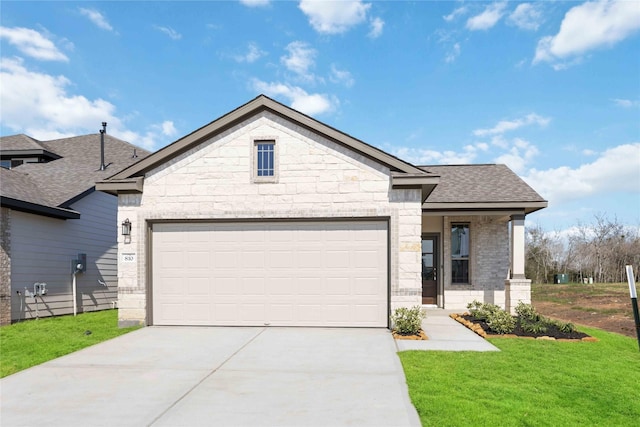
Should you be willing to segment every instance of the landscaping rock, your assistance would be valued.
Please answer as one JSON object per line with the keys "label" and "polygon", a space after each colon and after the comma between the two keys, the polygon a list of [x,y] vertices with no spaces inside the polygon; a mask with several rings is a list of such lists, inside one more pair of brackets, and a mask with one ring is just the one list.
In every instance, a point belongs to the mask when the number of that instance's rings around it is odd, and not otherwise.
{"label": "landscaping rock", "polygon": [[392,336],[396,339],[405,340],[428,340],[428,338],[424,330],[420,330],[417,335],[402,335],[395,332],[392,332]]}

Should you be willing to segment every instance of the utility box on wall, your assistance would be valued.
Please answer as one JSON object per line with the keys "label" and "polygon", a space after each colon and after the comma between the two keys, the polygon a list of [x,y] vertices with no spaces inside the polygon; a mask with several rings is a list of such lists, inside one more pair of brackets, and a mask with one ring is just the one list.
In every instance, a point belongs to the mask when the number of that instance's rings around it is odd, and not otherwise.
{"label": "utility box on wall", "polygon": [[77,259],[73,259],[71,262],[71,266],[72,274],[73,274],[86,271],[86,254],[82,253],[78,253]]}

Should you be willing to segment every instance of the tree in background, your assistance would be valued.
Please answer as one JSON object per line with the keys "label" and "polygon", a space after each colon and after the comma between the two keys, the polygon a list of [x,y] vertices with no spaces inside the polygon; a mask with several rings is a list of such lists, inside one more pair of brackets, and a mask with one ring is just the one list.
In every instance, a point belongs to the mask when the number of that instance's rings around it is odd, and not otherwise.
{"label": "tree in background", "polygon": [[547,232],[539,225],[527,228],[526,239],[526,254],[525,273],[535,283],[552,283],[554,273],[568,273],[572,281],[581,281],[585,278],[592,278],[597,282],[620,282],[626,280],[624,265],[632,265],[637,272],[640,264],[640,237],[639,228],[627,227],[619,223],[617,218],[611,219],[602,214],[596,214],[592,224],[579,224],[568,233]]}

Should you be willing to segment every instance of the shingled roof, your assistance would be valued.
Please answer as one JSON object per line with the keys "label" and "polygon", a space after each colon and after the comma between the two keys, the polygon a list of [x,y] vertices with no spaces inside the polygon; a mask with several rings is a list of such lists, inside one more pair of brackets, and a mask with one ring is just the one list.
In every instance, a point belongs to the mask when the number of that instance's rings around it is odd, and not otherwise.
{"label": "shingled roof", "polygon": [[[30,152],[34,150],[44,150],[61,158],[44,163],[26,163],[10,170],[2,169],[0,189],[2,204],[17,209],[26,205],[46,208],[61,209],[64,217],[64,211],[70,211],[69,207],[72,203],[95,189],[96,181],[106,179],[150,154],[148,151],[109,135],[105,135],[105,163],[109,166],[104,170],[100,171],[100,133],[47,141],[38,141],[25,135],[14,135],[0,138],[0,153]],[[133,157],[134,149],[137,157]]]}
{"label": "shingled roof", "polygon": [[534,190],[509,168],[501,164],[479,164],[477,165],[445,165],[419,166],[424,170],[441,176],[440,182],[429,196],[423,205],[424,209],[444,210],[461,208],[479,210],[520,208],[529,213],[547,206],[547,201]]}
{"label": "shingled roof", "polygon": [[2,144],[0,149],[3,151],[24,150],[39,149],[41,150],[45,148],[38,143],[40,142],[35,139],[23,134],[17,134],[0,138]]}

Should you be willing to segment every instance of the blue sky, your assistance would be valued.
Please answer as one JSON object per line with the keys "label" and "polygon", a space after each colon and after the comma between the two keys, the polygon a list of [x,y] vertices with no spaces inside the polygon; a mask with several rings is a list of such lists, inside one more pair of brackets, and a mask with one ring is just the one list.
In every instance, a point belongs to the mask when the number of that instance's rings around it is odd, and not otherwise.
{"label": "blue sky", "polygon": [[640,1],[503,2],[457,1],[429,2],[327,1],[251,1],[215,2],[1,2],[0,134],[25,133],[40,140],[98,132],[101,121],[108,121],[108,133],[155,151],[263,93],[364,141],[416,164],[506,163],[550,202],[550,207],[527,218],[550,231],[564,231],[579,223],[592,223],[595,214],[604,214],[632,227],[640,227]]}

